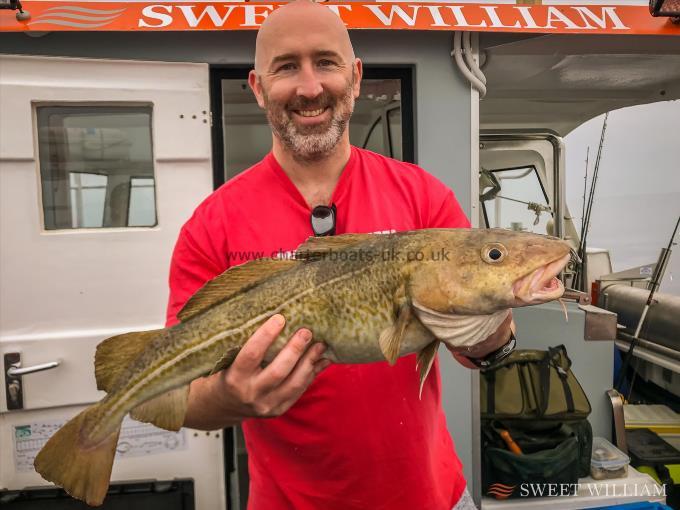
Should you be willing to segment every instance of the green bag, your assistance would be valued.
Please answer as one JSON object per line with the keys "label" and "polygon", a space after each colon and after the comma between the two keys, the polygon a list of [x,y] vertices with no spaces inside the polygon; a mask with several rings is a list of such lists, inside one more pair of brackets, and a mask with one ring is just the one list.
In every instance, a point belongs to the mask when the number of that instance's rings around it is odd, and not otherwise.
{"label": "green bag", "polygon": [[481,419],[534,419],[563,421],[587,418],[591,411],[591,406],[585,393],[570,369],[571,363],[563,344],[545,351],[537,350],[517,350],[496,366],[481,372]]}

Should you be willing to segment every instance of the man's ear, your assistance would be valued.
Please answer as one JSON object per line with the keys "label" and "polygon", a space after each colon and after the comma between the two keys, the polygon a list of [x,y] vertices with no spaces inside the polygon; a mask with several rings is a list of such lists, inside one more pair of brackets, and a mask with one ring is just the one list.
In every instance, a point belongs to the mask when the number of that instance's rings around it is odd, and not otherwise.
{"label": "man's ear", "polygon": [[354,77],[354,82],[353,91],[355,99],[359,97],[360,93],[360,89],[361,81],[363,73],[363,66],[362,62],[359,58],[355,58],[353,69]]}
{"label": "man's ear", "polygon": [[248,83],[255,97],[260,108],[264,109],[264,98],[261,83],[255,70],[254,69],[249,72]]}

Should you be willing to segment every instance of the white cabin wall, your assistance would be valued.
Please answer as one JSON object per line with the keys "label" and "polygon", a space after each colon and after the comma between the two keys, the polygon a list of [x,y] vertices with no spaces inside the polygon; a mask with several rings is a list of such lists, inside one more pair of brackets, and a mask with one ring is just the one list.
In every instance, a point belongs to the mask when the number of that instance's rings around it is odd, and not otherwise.
{"label": "white cabin wall", "polygon": [[[454,68],[450,57],[452,33],[427,32],[380,32],[367,30],[351,32],[356,54],[368,65],[393,64],[410,64],[415,66],[415,112],[416,162],[454,190],[461,205],[470,217],[473,205],[471,198],[477,162],[473,161],[478,145],[478,127],[476,123],[477,100],[469,85]],[[0,34],[0,52],[10,54],[73,56],[77,57],[199,62],[212,64],[241,65],[252,62],[255,44],[255,32],[177,32],[173,33],[49,33],[41,37],[30,37],[23,34]],[[472,401],[472,382],[478,380],[475,373],[462,367],[444,351],[441,357],[443,398],[448,424],[459,456],[465,467],[465,474],[472,487],[472,442],[473,438]]]}

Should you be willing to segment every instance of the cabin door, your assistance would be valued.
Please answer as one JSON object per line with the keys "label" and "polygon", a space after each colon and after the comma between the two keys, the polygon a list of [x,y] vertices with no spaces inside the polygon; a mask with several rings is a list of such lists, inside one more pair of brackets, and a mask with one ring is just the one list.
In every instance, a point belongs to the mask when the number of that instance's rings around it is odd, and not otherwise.
{"label": "cabin door", "polygon": [[[3,386],[0,397],[0,497],[35,501],[36,508],[48,508],[51,491],[16,492],[22,488],[49,485],[31,469],[33,458],[48,436],[63,422],[104,395],[96,389],[92,359],[98,342],[117,333],[163,327],[168,293],[167,280],[170,257],[180,227],[212,189],[208,65],[196,64],[14,56],[0,56],[0,364]],[[163,508],[194,508],[185,504],[195,499],[197,509],[225,509],[222,435],[188,430],[173,434],[126,418],[112,475],[114,499],[125,498],[124,508],[154,508],[148,502],[163,497]]]}

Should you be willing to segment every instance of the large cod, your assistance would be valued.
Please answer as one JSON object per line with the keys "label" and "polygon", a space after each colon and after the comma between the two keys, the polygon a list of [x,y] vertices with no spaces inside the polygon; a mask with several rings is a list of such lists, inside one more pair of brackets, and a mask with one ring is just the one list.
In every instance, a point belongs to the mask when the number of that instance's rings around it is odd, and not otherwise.
{"label": "large cod", "polygon": [[295,259],[260,259],[232,268],[209,282],[190,299],[178,315],[180,323],[168,329],[122,334],[99,343],[95,358],[95,373],[98,388],[108,393],[101,401],[88,407],[55,433],[35,458],[35,470],[48,480],[63,487],[69,494],[92,505],[101,505],[107,492],[121,424],[126,414],[169,430],[179,430],[184,422],[190,381],[228,368],[247,339],[272,315],[280,312],[287,320],[285,328],[265,356],[270,362],[296,330],[304,326],[313,332],[314,341],[328,344],[323,356],[337,363],[395,362],[401,356],[417,352],[421,387],[432,365],[440,340],[457,349],[478,343],[494,332],[507,316],[509,308],[546,302],[560,297],[565,289],[556,277],[570,259],[570,247],[566,242],[550,237],[501,230],[431,229],[390,234],[352,234],[310,239],[298,248]]}

